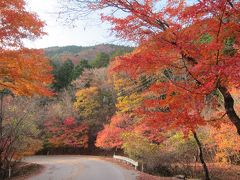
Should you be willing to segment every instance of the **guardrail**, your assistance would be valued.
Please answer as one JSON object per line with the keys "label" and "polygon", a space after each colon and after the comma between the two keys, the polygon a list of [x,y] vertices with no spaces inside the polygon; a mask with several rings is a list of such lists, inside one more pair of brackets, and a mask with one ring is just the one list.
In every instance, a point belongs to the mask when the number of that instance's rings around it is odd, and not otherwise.
{"label": "guardrail", "polygon": [[123,161],[127,161],[126,162],[131,164],[135,166],[135,168],[136,170],[138,166],[138,162],[131,159],[123,156],[119,156],[114,154],[113,157],[114,159],[118,159]]}

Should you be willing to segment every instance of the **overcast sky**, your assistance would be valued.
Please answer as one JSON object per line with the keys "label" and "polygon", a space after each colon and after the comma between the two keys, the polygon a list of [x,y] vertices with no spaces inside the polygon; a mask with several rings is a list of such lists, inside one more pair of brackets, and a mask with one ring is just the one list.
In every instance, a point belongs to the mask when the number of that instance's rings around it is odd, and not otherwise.
{"label": "overcast sky", "polygon": [[32,11],[37,13],[41,19],[45,21],[47,25],[46,24],[45,30],[48,34],[41,39],[31,42],[27,41],[26,46],[34,48],[41,48],[53,46],[77,45],[86,46],[98,44],[103,43],[119,43],[115,41],[113,37],[110,37],[109,28],[106,24],[99,23],[99,19],[91,17],[91,20],[87,21],[82,21],[78,23],[76,29],[69,26],[63,25],[60,21],[57,16],[57,12],[59,9],[59,5],[56,0],[27,0],[28,8]]}

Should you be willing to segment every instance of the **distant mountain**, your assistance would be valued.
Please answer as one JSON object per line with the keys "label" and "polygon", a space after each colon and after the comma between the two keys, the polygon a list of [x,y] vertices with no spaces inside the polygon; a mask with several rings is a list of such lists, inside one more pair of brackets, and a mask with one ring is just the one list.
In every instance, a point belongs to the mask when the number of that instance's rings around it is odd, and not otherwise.
{"label": "distant mountain", "polygon": [[70,60],[75,64],[77,64],[80,60],[85,59],[89,61],[93,60],[96,56],[98,54],[102,52],[109,54],[110,56],[114,56],[123,54],[127,52],[131,52],[133,49],[132,47],[115,45],[111,44],[102,44],[98,45],[85,47],[79,46],[74,46],[54,47],[44,48],[47,57],[53,61],[56,62],[56,61],[62,63],[66,61],[66,60]]}

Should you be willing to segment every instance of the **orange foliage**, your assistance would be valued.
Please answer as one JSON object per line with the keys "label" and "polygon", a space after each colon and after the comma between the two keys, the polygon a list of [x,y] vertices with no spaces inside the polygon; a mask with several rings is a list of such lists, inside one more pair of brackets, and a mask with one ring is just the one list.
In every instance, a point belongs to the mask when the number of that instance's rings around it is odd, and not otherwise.
{"label": "orange foliage", "polygon": [[42,50],[35,50],[23,49],[16,51],[6,50],[4,51],[0,51],[0,88],[6,88],[12,90],[15,94],[22,95],[32,95],[35,93],[43,95],[51,95],[51,92],[45,87],[52,82],[52,77],[50,73],[51,72],[51,68],[46,58],[45,58]]}
{"label": "orange foliage", "polygon": [[[216,148],[216,153],[215,158],[217,161],[228,162],[232,160],[234,164],[234,158],[239,158],[240,147],[239,140],[240,142],[240,138],[238,135],[234,130],[234,129],[233,125],[225,123],[222,123],[219,129],[218,127],[217,129],[213,127],[210,128],[210,135],[209,133],[210,139],[213,139],[214,144],[212,144],[213,147],[211,148]],[[211,144],[208,144],[209,147],[211,147]]]}
{"label": "orange foliage", "polygon": [[128,115],[124,114],[122,115],[116,115],[112,117],[111,122],[109,125],[105,125],[103,130],[99,132],[97,138],[96,142],[96,146],[99,147],[107,149],[116,148],[121,148],[122,144],[122,140],[121,135],[128,130],[129,130],[131,122],[131,118]]}
{"label": "orange foliage", "polygon": [[27,49],[23,47],[23,39],[33,39],[41,36],[45,34],[42,29],[45,24],[40,20],[39,20],[35,14],[27,11],[25,5],[25,0],[0,0],[1,14],[1,19],[0,42],[0,89],[9,89],[18,95],[31,95],[35,94],[47,95],[51,95],[50,91],[45,87],[51,83],[52,79],[51,72],[50,74],[51,69],[46,59],[42,50]]}

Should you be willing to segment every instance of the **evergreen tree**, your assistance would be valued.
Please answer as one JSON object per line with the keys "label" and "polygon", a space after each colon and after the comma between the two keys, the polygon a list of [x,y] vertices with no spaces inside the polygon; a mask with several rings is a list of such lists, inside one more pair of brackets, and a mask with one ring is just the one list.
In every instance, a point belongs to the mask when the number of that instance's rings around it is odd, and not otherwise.
{"label": "evergreen tree", "polygon": [[84,69],[88,69],[92,67],[89,65],[87,60],[84,59],[80,61],[79,64],[78,63],[74,69],[72,77],[73,80],[77,79],[82,73],[84,70]]}
{"label": "evergreen tree", "polygon": [[103,67],[107,67],[109,63],[110,59],[110,58],[109,54],[107,54],[103,52],[102,52],[98,54],[97,54],[96,58],[92,61],[91,65],[93,66],[91,67],[98,68]]}
{"label": "evergreen tree", "polygon": [[54,75],[55,77],[55,81],[53,85],[53,88],[57,91],[61,90],[63,88],[67,87],[71,82],[73,78],[73,75],[74,65],[71,60],[66,60],[68,61],[65,61],[61,67],[57,70],[57,73],[56,71]]}

